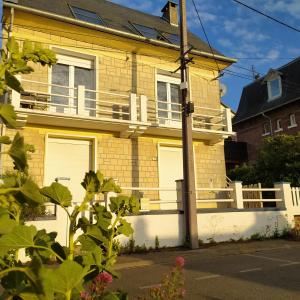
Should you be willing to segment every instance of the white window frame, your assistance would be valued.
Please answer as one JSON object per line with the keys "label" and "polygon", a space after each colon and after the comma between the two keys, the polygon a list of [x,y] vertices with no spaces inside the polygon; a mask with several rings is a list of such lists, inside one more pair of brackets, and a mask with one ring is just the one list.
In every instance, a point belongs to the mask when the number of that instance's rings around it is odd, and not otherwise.
{"label": "white window frame", "polygon": [[[282,85],[281,78],[280,76],[276,76],[276,77],[269,79],[267,83],[268,89],[268,101],[269,101],[279,98],[282,94]],[[272,95],[271,81],[272,82],[274,81],[278,81],[279,85],[279,93],[275,95]]]}
{"label": "white window frame", "polygon": [[[159,109],[158,104],[158,82],[163,82],[167,83],[167,103],[166,101],[168,113],[168,119],[164,121],[166,122],[163,124],[158,123],[162,126],[181,127],[182,122],[181,121],[181,116],[178,121],[176,120],[172,120],[172,114],[171,107],[172,109],[171,96],[171,90],[170,86],[171,84],[175,84],[179,86],[181,81],[180,78],[173,77],[165,75],[157,74],[156,77],[156,117],[159,123],[160,119],[158,113]],[[181,111],[181,105],[180,107],[179,105],[180,109]],[[174,113],[176,113],[175,110]]]}
{"label": "white window frame", "polygon": [[284,130],[283,129],[281,125],[283,124],[281,124],[282,120],[280,118],[276,120],[276,127],[275,132],[279,132]]}
{"label": "white window frame", "polygon": [[298,126],[296,122],[296,117],[294,113],[293,113],[289,115],[289,124],[288,129],[293,128]]}
{"label": "white window frame", "polygon": [[[50,47],[52,51],[56,52],[57,63],[64,64],[69,66],[69,88],[70,86],[69,93],[70,98],[69,103],[70,107],[65,109],[71,114],[77,114],[77,109],[72,108],[71,106],[74,106],[74,89],[71,88],[74,87],[75,75],[75,66],[88,69],[94,69],[95,71],[94,80],[95,78],[95,87],[97,92],[99,83],[98,85],[99,80],[98,76],[97,68],[99,61],[97,56],[75,51],[71,51],[67,49],[63,48],[54,47]],[[51,88],[52,80],[52,68],[48,69],[49,86],[48,93],[51,94],[52,86]],[[56,109],[53,110],[53,107],[50,106],[50,110],[56,112]],[[96,92],[96,100],[98,96]],[[87,114],[88,116],[88,111]]]}
{"label": "white window frame", "polygon": [[[264,122],[266,123],[263,123],[263,132],[262,136],[266,136],[270,135],[271,131],[270,130],[270,124],[268,122]],[[269,130],[266,130],[267,129]]]}

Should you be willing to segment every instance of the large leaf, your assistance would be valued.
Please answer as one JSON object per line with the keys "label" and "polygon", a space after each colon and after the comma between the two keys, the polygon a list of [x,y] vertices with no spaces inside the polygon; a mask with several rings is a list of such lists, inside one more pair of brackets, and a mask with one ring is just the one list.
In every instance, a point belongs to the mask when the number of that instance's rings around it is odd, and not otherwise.
{"label": "large leaf", "polygon": [[87,228],[86,236],[87,235],[101,242],[107,242],[107,238],[103,235],[102,231],[95,225],[92,225]]}
{"label": "large leaf", "polygon": [[0,139],[0,144],[11,144],[11,141],[9,137],[7,136],[1,136]]}
{"label": "large leaf", "polygon": [[30,203],[28,204],[32,204],[32,203],[37,205],[39,204],[43,204],[46,202],[47,198],[41,194],[41,190],[40,189],[32,180],[28,179],[22,187],[21,185],[20,192],[25,197],[25,201],[28,202]]}
{"label": "large leaf", "polygon": [[6,70],[5,73],[5,78],[7,86],[16,91],[20,93],[23,89],[20,82],[10,71]]}
{"label": "large leaf", "polygon": [[23,137],[17,132],[12,142],[10,149],[9,149],[8,153],[13,160],[15,168],[16,169],[23,172],[28,168],[26,152],[26,149],[24,141],[24,137]]}
{"label": "large leaf", "polygon": [[0,217],[0,235],[7,234],[11,232],[14,228],[15,227],[17,226],[17,222],[15,220],[11,219],[8,213],[6,214],[1,214]]}
{"label": "large leaf", "polygon": [[84,276],[87,274],[87,271],[77,263],[73,261],[67,260],[62,263],[59,267],[55,268],[46,268],[42,269],[41,273],[41,277],[44,285],[44,289],[47,291],[48,297],[47,299],[54,295],[56,293],[64,295],[74,289],[82,290],[82,284]]}
{"label": "large leaf", "polygon": [[94,210],[94,214],[97,222],[97,226],[102,229],[100,230],[108,231],[111,224],[112,216],[113,215],[109,212],[107,210],[105,207],[99,204],[95,204],[93,208]]}
{"label": "large leaf", "polygon": [[120,224],[117,228],[117,232],[118,234],[122,234],[128,237],[132,235],[134,231],[130,223],[129,223],[124,219],[119,220]]}
{"label": "large leaf", "polygon": [[103,193],[112,192],[119,193],[121,192],[121,188],[116,184],[113,178],[107,178],[109,179],[104,179],[102,184],[101,187],[100,192]]}
{"label": "large leaf", "polygon": [[88,171],[90,172],[86,173],[83,181],[81,184],[88,193],[97,193],[100,187],[100,183],[98,179],[97,174],[93,171]]}
{"label": "large leaf", "polygon": [[63,207],[66,207],[71,206],[72,195],[68,188],[60,183],[55,182],[50,185],[52,186],[42,188],[41,193],[49,198],[51,202],[59,205]]}
{"label": "large leaf", "polygon": [[34,236],[36,235],[37,231],[37,229],[33,226],[19,225],[15,227],[14,227],[12,231],[11,232],[0,237],[0,254],[4,255],[5,254],[10,250],[15,250],[17,249],[33,247],[34,245]]}
{"label": "large leaf", "polygon": [[12,105],[8,104],[0,104],[0,117],[5,125],[9,126],[7,127],[16,128],[17,126],[17,121],[16,123],[17,116]]}

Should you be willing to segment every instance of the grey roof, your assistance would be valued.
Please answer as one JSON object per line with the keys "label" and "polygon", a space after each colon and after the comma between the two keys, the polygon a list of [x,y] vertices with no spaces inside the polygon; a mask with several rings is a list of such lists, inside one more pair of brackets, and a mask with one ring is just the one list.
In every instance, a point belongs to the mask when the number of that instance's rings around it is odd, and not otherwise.
{"label": "grey roof", "polygon": [[300,57],[277,69],[281,73],[282,91],[282,95],[274,100],[268,101],[268,93],[267,82],[265,82],[265,78],[267,75],[256,80],[252,83],[244,87],[236,115],[233,120],[233,123],[236,124],[259,115],[265,112],[273,110],[290,103],[296,101],[300,101]]}
{"label": "grey roof", "polygon": [[[154,28],[160,31],[173,34],[179,34],[179,28],[170,24],[159,16],[155,16],[131,9],[124,6],[103,0],[25,0],[19,0],[18,4],[22,6],[33,8],[38,10],[48,12],[67,17],[74,18],[74,17],[69,6],[74,6],[97,13],[109,28],[115,29],[126,32],[133,33],[139,35],[139,34],[131,30],[130,22],[135,23]],[[211,53],[209,46],[197,36],[189,32],[189,42],[196,49],[204,52]],[[215,54],[223,56],[221,53],[214,49]]]}

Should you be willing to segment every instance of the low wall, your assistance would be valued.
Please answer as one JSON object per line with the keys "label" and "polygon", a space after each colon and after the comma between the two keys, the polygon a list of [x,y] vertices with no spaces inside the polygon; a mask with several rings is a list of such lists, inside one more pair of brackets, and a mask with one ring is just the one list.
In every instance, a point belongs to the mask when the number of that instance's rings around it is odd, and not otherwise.
{"label": "low wall", "polygon": [[[293,216],[287,215],[287,210],[263,210],[259,211],[235,210],[227,211],[205,211],[199,212],[197,216],[198,222],[198,231],[199,239],[205,243],[209,243],[212,239],[217,242],[234,240],[250,238],[253,234],[257,234],[271,236],[276,231],[280,232],[285,229],[293,226],[292,222]],[[183,245],[185,236],[184,215],[174,211],[153,211],[151,212],[142,214],[135,216],[127,216],[126,219],[131,224],[134,229],[133,239],[135,240],[135,245],[150,247],[155,247],[156,236],[158,238],[160,247],[166,246],[171,247]],[[40,229],[45,229],[49,232],[54,231],[58,232],[58,241],[64,245],[66,244],[67,224],[67,220],[64,211],[58,211],[58,218],[54,220],[32,221],[28,223],[33,225]],[[123,236],[118,239],[123,245],[127,244],[130,238]]]}

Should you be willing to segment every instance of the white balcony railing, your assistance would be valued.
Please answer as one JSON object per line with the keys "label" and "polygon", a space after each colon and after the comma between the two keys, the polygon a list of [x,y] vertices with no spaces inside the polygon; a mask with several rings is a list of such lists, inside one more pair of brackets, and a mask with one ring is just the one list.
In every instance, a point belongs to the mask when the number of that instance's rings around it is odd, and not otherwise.
{"label": "white balcony railing", "polygon": [[[85,86],[72,87],[25,79],[20,78],[24,91],[20,93],[12,90],[11,97],[11,101],[15,108],[26,112],[43,113],[53,115],[57,114],[67,116],[75,116],[107,122],[139,125],[145,128],[152,128],[151,135],[157,128],[166,129],[162,134],[168,134],[168,128],[177,129],[179,137],[181,126],[181,104],[177,103],[166,104],[164,101],[160,101],[148,99],[145,95],[137,95],[133,93],[107,91],[86,89]],[[218,109],[196,106],[193,116],[193,128],[194,132],[229,135],[232,134],[231,115],[230,109]]]}

